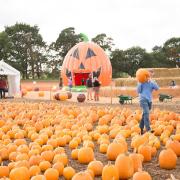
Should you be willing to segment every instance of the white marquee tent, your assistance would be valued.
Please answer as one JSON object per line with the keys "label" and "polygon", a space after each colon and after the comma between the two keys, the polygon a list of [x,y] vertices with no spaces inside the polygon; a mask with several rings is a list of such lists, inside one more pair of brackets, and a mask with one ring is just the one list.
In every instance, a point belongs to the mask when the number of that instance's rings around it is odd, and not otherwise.
{"label": "white marquee tent", "polygon": [[2,60],[1,62],[0,60],[0,75],[6,75],[8,78],[8,94],[9,96],[13,96],[20,92],[20,72],[6,63]]}

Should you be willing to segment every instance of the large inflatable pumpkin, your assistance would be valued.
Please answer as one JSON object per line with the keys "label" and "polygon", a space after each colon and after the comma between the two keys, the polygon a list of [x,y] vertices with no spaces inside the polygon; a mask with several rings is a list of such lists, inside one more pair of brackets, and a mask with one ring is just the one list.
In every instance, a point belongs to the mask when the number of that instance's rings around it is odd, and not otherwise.
{"label": "large inflatable pumpkin", "polygon": [[112,76],[112,67],[109,59],[105,53],[103,49],[96,44],[91,42],[80,42],[71,49],[70,49],[65,58],[63,62],[61,73],[61,76],[63,80],[63,83],[66,87],[68,84],[68,78],[70,78],[71,77],[73,81],[73,85],[77,86],[85,84],[88,77],[90,73],[91,73],[93,77],[97,77],[101,83],[101,85],[106,86],[110,84]]}

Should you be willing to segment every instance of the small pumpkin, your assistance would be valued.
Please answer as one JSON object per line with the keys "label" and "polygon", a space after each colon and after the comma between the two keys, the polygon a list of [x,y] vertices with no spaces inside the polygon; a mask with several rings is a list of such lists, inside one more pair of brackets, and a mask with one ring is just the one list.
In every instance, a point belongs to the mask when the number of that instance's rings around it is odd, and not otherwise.
{"label": "small pumpkin", "polygon": [[40,162],[39,166],[41,170],[42,171],[46,171],[47,169],[51,167],[51,163],[48,161],[44,161]]}
{"label": "small pumpkin", "polygon": [[151,146],[147,145],[140,145],[138,149],[138,153],[143,155],[144,157],[144,162],[148,162],[151,161],[152,157]]}
{"label": "small pumpkin", "polygon": [[12,180],[20,180],[20,178],[23,180],[30,179],[30,174],[28,168],[24,167],[18,167],[20,168],[16,168],[12,169],[9,175],[9,178]]}
{"label": "small pumpkin", "polygon": [[120,180],[121,179],[127,179],[133,176],[134,170],[134,166],[133,161],[128,155],[124,154],[119,154],[115,162],[115,166],[118,170]]}
{"label": "small pumpkin", "polygon": [[82,102],[81,103],[85,101],[86,97],[85,94],[79,94],[77,97],[78,102]]}
{"label": "small pumpkin", "polygon": [[109,160],[115,160],[119,154],[124,153],[126,152],[126,148],[122,143],[118,143],[114,142],[110,144],[109,145],[107,151],[107,156]]}
{"label": "small pumpkin", "polygon": [[78,160],[80,163],[87,164],[92,161],[94,160],[94,153],[92,149],[93,148],[87,147],[82,147],[84,148],[80,148],[78,154]]}
{"label": "small pumpkin", "polygon": [[91,161],[88,165],[87,169],[89,170],[89,169],[93,171],[95,176],[101,176],[102,175],[103,165],[101,161],[93,160],[95,161]]}
{"label": "small pumpkin", "polygon": [[140,170],[138,169],[142,169],[142,164],[144,157],[143,155],[135,153],[131,153],[129,156],[133,161],[134,168],[134,172],[136,172]]}
{"label": "small pumpkin", "polygon": [[46,170],[44,174],[44,175],[46,179],[47,180],[58,180],[59,176],[58,170],[53,168],[50,168]]}
{"label": "small pumpkin", "polygon": [[36,166],[31,166],[29,170],[30,176],[30,177],[35,176],[39,174],[40,174],[41,170],[39,166],[35,165]]}
{"label": "small pumpkin", "polygon": [[64,166],[63,163],[59,162],[56,163],[51,167],[58,170],[59,174],[59,176],[63,175]]}
{"label": "small pumpkin", "polygon": [[162,150],[159,155],[159,164],[161,168],[166,169],[174,169],[176,166],[177,161],[177,157],[173,150],[171,149],[164,149],[166,150]]}
{"label": "small pumpkin", "polygon": [[0,178],[7,177],[9,176],[9,167],[7,166],[0,166]]}
{"label": "small pumpkin", "polygon": [[118,169],[114,166],[116,165],[112,165],[111,163],[108,163],[108,164],[104,166],[102,173],[102,180],[111,180],[111,179],[115,180],[119,180],[119,178]]}
{"label": "small pumpkin", "polygon": [[72,179],[72,178],[75,174],[76,173],[74,169],[72,167],[68,166],[69,167],[65,167],[63,171],[63,175],[65,179],[69,180]]}
{"label": "small pumpkin", "polygon": [[166,148],[169,148],[173,150],[177,156],[180,156],[180,142],[173,140],[175,141],[170,140],[166,142]]}
{"label": "small pumpkin", "polygon": [[72,180],[93,180],[93,179],[89,173],[82,171],[81,171],[77,173],[73,176]]}
{"label": "small pumpkin", "polygon": [[138,171],[140,172],[136,172],[133,176],[133,180],[152,180],[152,179],[149,173],[145,171]]}
{"label": "small pumpkin", "polygon": [[39,97],[44,97],[45,95],[46,94],[42,91],[41,90],[38,94]]}

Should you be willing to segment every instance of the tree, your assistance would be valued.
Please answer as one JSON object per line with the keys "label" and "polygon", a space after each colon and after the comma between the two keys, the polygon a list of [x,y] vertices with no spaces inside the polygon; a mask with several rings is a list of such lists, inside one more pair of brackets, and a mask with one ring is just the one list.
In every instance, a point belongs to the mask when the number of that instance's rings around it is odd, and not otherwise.
{"label": "tree", "polygon": [[112,74],[114,78],[117,77],[121,76],[120,75],[120,73],[124,72],[124,71],[126,68],[126,62],[125,62],[126,60],[125,55],[123,50],[116,49],[113,51],[112,52],[110,56],[110,59],[112,66],[113,71]]}
{"label": "tree", "polygon": [[167,57],[171,63],[172,67],[179,66],[180,66],[180,38],[172,38],[168,40],[164,43],[163,50],[165,53]]}
{"label": "tree", "polygon": [[43,53],[45,54],[45,50],[42,54],[42,52],[45,47],[45,43],[42,38],[42,37],[39,33],[39,28],[36,26],[31,26],[27,24],[20,23],[16,23],[15,25],[9,27],[5,27],[5,32],[7,35],[9,43],[11,46],[11,50],[8,51],[9,55],[7,55],[5,61],[7,61],[21,72],[23,77],[24,78],[28,79],[30,77],[35,78],[35,76],[40,77],[41,65],[45,57]]}
{"label": "tree", "polygon": [[0,35],[0,60],[4,60],[8,59],[8,58],[10,55],[11,47],[11,43],[9,38],[6,32],[1,32]]}
{"label": "tree", "polygon": [[145,49],[143,49],[140,47],[133,47],[128,49],[124,52],[125,54],[125,59],[126,57],[125,63],[126,61],[126,66],[124,70],[124,71],[128,73],[129,75],[134,76],[136,71],[137,71],[138,68],[152,67],[152,61],[151,56],[147,53]]}
{"label": "tree", "polygon": [[111,51],[112,50],[112,46],[114,46],[113,41],[114,40],[110,37],[107,37],[106,34],[102,33],[103,34],[98,34],[96,37],[92,38],[92,41],[96,43],[103,49],[105,50],[103,51]]}
{"label": "tree", "polygon": [[75,31],[76,30],[72,27],[68,27],[70,28],[67,28],[61,31],[61,32],[55,43],[52,43],[52,47],[54,47],[54,51],[55,49],[58,53],[58,55],[62,58],[58,60],[61,61],[58,63],[62,64],[62,62],[68,51],[75,45],[81,41],[82,41],[82,36],[80,34],[76,34]]}
{"label": "tree", "polygon": [[163,52],[163,48],[160,46],[156,46],[151,50],[154,50],[150,53],[152,60],[152,67],[156,68],[159,67],[157,68],[166,67],[171,67],[171,63],[168,59],[164,51]]}

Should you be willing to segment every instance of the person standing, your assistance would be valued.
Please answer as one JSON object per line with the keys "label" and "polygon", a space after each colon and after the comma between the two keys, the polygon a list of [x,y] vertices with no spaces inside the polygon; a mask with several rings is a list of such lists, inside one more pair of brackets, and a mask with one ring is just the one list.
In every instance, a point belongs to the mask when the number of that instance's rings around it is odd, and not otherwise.
{"label": "person standing", "polygon": [[5,77],[1,77],[0,82],[0,93],[1,99],[4,98],[5,98],[5,93],[8,92],[8,85]]}
{"label": "person standing", "polygon": [[68,85],[70,93],[73,85],[72,82],[72,78],[70,76],[68,79]]}
{"label": "person standing", "polygon": [[139,126],[141,130],[141,134],[145,133],[144,132],[144,125],[146,129],[146,131],[153,132],[151,129],[150,125],[150,121],[149,117],[150,111],[152,107],[152,92],[159,89],[159,87],[156,82],[151,79],[153,73],[150,72],[152,71],[149,71],[150,75],[150,77],[147,82],[143,83],[138,83],[137,90],[137,91],[139,95],[139,99],[140,107],[141,107],[143,112],[142,117],[140,121]]}
{"label": "person standing", "polygon": [[87,100],[91,99],[92,100],[93,100],[92,95],[93,87],[92,76],[90,73],[89,76],[87,80],[86,81],[87,95]]}
{"label": "person standing", "polygon": [[94,80],[93,84],[94,90],[94,99],[95,101],[99,101],[99,95],[100,85],[101,85],[97,77],[95,77]]}

